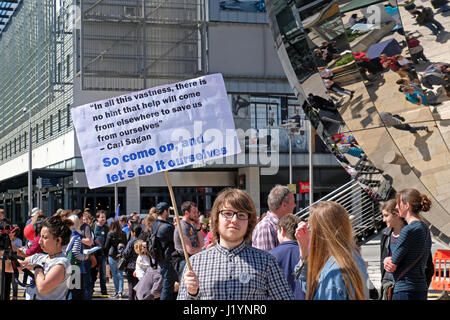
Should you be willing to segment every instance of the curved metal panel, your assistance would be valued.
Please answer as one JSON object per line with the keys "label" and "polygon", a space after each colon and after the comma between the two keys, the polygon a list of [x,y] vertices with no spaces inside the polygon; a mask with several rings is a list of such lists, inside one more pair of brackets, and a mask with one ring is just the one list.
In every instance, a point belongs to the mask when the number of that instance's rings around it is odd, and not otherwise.
{"label": "curved metal panel", "polygon": [[[403,188],[414,187],[434,199],[431,211],[423,216],[430,225],[433,235],[446,243],[450,243],[450,177],[449,128],[450,104],[448,92],[448,69],[442,68],[440,81],[426,81],[431,67],[440,67],[431,63],[448,61],[448,36],[442,31],[432,38],[425,35],[420,41],[425,49],[434,48],[427,63],[417,62],[415,53],[413,37],[417,37],[412,30],[412,14],[392,0],[365,6],[354,1],[344,1],[318,0],[309,2],[288,0],[266,0],[267,12],[279,56],[290,84],[318,133],[329,149],[349,172],[363,179],[379,182],[369,185],[378,195],[377,200],[384,200]],[[354,137],[360,154],[348,151],[349,144],[336,139],[337,134]],[[442,15],[441,21],[444,26],[450,26],[450,18]],[[379,189],[390,185],[394,186],[392,192]],[[377,173],[367,175],[367,164]],[[312,101],[310,94],[320,97]]]}

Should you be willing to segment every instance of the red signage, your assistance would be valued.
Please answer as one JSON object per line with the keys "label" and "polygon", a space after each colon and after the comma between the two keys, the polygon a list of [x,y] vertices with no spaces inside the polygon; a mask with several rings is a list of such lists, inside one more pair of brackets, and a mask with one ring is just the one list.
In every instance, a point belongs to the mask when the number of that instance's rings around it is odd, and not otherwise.
{"label": "red signage", "polygon": [[309,191],[309,182],[299,182],[299,193],[309,193],[310,189]]}

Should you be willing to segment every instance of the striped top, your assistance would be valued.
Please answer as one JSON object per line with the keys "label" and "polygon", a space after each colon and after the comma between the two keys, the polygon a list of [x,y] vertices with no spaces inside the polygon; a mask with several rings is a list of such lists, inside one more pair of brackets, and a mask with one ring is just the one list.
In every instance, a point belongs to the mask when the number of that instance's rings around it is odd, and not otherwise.
{"label": "striped top", "polygon": [[398,267],[394,273],[394,278],[395,282],[403,271],[416,261],[417,258],[423,253],[423,257],[415,264],[413,268],[408,271],[395,285],[394,292],[407,291],[423,291],[428,289],[425,272],[428,256],[430,254],[431,246],[431,239],[426,226],[422,221],[413,221],[402,229],[394,250],[392,257],[392,262]]}

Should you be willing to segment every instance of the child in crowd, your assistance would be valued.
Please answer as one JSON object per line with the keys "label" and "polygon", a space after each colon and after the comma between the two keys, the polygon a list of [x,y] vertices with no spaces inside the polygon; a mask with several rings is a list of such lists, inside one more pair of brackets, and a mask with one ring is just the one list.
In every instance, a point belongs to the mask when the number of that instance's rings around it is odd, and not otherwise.
{"label": "child in crowd", "polygon": [[140,280],[142,279],[145,274],[145,273],[150,265],[150,259],[149,254],[147,250],[146,244],[147,243],[142,240],[137,240],[134,245],[134,249],[138,256],[136,263],[135,276]]}

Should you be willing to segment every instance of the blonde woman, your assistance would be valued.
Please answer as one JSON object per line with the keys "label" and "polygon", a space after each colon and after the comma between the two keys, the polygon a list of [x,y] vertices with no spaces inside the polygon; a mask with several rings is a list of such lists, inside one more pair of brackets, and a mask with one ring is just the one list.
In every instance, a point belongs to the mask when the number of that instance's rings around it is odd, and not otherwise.
{"label": "blonde woman", "polygon": [[310,208],[310,216],[308,220],[310,231],[306,222],[300,222],[295,235],[300,247],[300,260],[295,269],[306,295],[306,300],[365,300],[369,298],[368,286],[368,275],[365,262],[357,251],[349,216],[346,210],[340,205],[334,202],[318,202]]}

